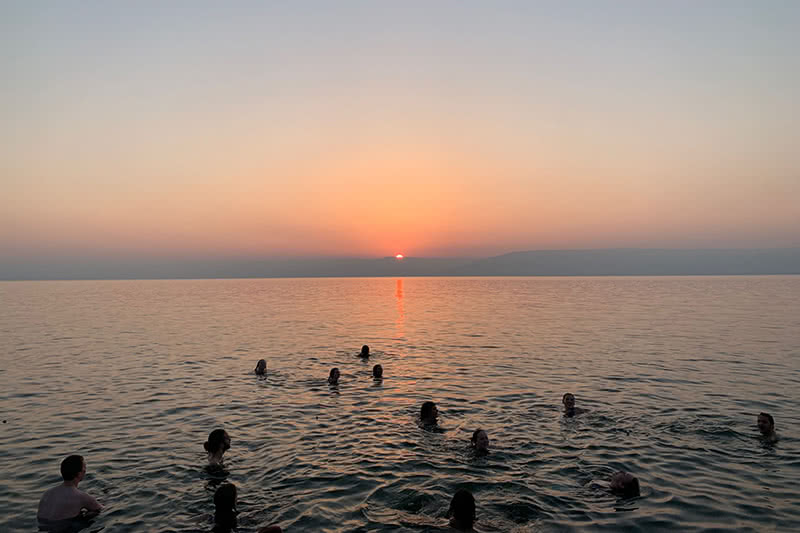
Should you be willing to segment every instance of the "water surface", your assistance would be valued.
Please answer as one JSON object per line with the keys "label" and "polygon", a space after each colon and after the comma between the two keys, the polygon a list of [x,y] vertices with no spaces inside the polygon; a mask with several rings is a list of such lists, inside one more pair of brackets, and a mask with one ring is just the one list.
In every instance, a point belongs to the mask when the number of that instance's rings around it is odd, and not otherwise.
{"label": "water surface", "polygon": [[[34,531],[36,507],[42,491],[59,482],[58,465],[67,454],[80,453],[87,458],[88,474],[81,486],[108,506],[88,531],[208,531],[214,489],[221,479],[206,472],[202,445],[211,429],[223,426],[233,438],[224,477],[239,487],[242,532],[273,522],[292,532],[439,531],[452,493],[468,487],[477,497],[479,531],[698,530],[800,530],[800,455],[797,426],[800,419],[800,277],[766,277],[287,279],[249,280],[24,282],[0,283],[0,403],[4,420],[0,450],[0,531]],[[618,468],[632,471],[641,479],[643,497],[622,502],[598,486]],[[423,431],[414,421],[422,402],[430,398],[439,404],[442,432]],[[773,413],[781,440],[772,447],[758,440],[754,420],[760,410]],[[494,446],[488,458],[476,458],[469,452],[469,436],[478,426],[487,430]],[[572,391],[586,414],[567,420],[559,412],[561,394]],[[332,365],[342,370],[341,386],[332,389],[324,382]],[[268,360],[268,378],[260,381],[251,372],[260,357]],[[369,363],[355,357],[364,342],[373,348]],[[384,366],[384,382],[372,382],[371,366]]]}

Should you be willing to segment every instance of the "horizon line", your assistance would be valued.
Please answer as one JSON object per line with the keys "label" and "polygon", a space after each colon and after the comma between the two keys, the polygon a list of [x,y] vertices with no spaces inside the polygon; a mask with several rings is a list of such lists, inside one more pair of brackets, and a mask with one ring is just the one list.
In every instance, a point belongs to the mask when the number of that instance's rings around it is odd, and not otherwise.
{"label": "horizon line", "polygon": [[129,280],[331,278],[467,277],[558,277],[766,275],[800,275],[800,247],[783,248],[618,248],[515,251],[488,257],[406,257],[385,256],[378,258],[341,257],[287,258],[154,258],[150,257],[118,258],[77,257],[57,261],[41,259],[0,262],[0,280],[10,281],[101,280],[124,279]]}
{"label": "horizon line", "polygon": [[52,278],[10,279],[0,278],[0,283],[51,282],[125,281],[221,281],[282,279],[287,280],[336,279],[373,279],[440,278],[663,278],[726,277],[763,277],[800,276],[800,272],[795,273],[731,274],[597,274],[593,275],[573,274],[509,274],[505,275],[477,274],[438,274],[371,275],[343,275],[331,276],[327,275],[293,276],[267,276],[253,277],[249,276],[233,277],[129,277],[107,278]]}

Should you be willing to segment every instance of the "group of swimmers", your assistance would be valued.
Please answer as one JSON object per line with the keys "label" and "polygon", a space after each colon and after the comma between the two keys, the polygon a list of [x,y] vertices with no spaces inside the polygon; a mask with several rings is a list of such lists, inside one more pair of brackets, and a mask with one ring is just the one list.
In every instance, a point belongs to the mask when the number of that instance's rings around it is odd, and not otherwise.
{"label": "group of swimmers", "polygon": [[[75,520],[87,520],[97,515],[104,508],[93,497],[78,489],[78,484],[85,478],[86,464],[81,455],[71,455],[60,463],[63,483],[46,491],[40,500],[37,515],[40,531],[56,532],[73,530]],[[237,528],[237,488],[231,483],[224,483],[217,488],[213,499],[215,507],[213,533],[227,533]],[[469,491],[461,489],[452,497],[448,513],[450,527],[457,532],[472,532],[476,518],[474,497]],[[204,444],[210,466],[222,466],[224,453],[231,448],[231,438],[224,429],[214,429]],[[620,471],[612,475],[607,488],[614,494],[624,498],[631,498],[640,496],[640,481],[629,472]],[[763,412],[757,416],[757,426],[765,442],[774,444],[778,440],[773,416]],[[421,425],[429,428],[438,424],[439,410],[434,402],[426,401],[421,405],[419,417]],[[488,454],[490,442],[487,431],[479,428],[474,431],[471,437],[471,445],[477,456]],[[576,407],[575,395],[567,393],[562,396],[564,416],[570,418],[582,414],[586,410]],[[340,374],[339,368],[332,368],[329,374],[328,383],[333,386],[338,385]],[[260,359],[253,372],[259,376],[266,376],[267,365],[266,360]],[[280,526],[273,525],[260,528],[257,533],[282,533]],[[383,367],[377,363],[373,368],[373,380],[383,380]],[[367,360],[370,355],[369,346],[364,345],[357,356]]]}
{"label": "group of swimmers", "polygon": [[[330,370],[328,378],[328,384],[334,386],[338,385],[341,373],[338,367],[335,367]],[[383,378],[383,368],[379,363],[373,366],[372,373],[374,381],[381,381]],[[358,355],[362,359],[367,360],[370,356],[370,349],[368,345],[363,345]],[[260,360],[259,363],[264,360]]]}
{"label": "group of swimmers", "polygon": [[[223,483],[216,491],[213,499],[215,507],[213,533],[228,533],[234,530],[237,524],[236,499],[237,495],[236,486],[231,483]],[[452,498],[448,512],[449,524],[456,532],[472,532],[476,518],[474,497],[469,491],[461,489]],[[231,446],[231,438],[224,429],[215,429],[209,435],[208,440],[203,444],[208,456],[209,466],[221,466],[224,454]],[[474,432],[471,440],[473,448],[480,454],[488,453],[489,441],[487,433],[480,429]],[[421,421],[425,424],[435,423],[438,416],[438,410],[433,402],[425,402],[421,410]],[[260,528],[257,533],[283,533],[279,526],[273,525]]]}

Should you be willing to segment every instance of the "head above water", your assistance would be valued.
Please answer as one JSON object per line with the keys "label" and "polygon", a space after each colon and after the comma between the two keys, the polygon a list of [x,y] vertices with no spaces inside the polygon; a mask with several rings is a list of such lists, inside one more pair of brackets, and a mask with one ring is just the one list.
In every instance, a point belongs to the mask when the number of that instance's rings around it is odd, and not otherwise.
{"label": "head above water", "polygon": [[224,511],[231,511],[236,509],[237,495],[237,491],[236,486],[231,483],[222,483],[215,493],[213,501],[217,512]]}
{"label": "head above water", "polygon": [[220,454],[230,449],[230,438],[226,431],[222,429],[214,429],[209,435],[208,439],[204,444],[204,449],[211,455]]}
{"label": "head above water", "polygon": [[638,478],[627,472],[620,471],[613,475],[610,482],[610,488],[612,492],[626,498],[637,497],[640,495],[640,487]]}
{"label": "head above water", "polygon": [[234,484],[228,483],[223,483],[217,490],[214,495],[215,514],[214,519],[216,526],[214,531],[231,531],[235,529],[237,524],[237,512],[236,508],[237,496],[237,490]]}
{"label": "head above water", "polygon": [[368,345],[363,345],[361,349],[361,351],[359,355],[362,357],[369,357],[370,355],[370,349]]}
{"label": "head above water", "polygon": [[422,404],[420,411],[420,418],[422,422],[429,423],[436,423],[438,416],[438,411],[437,407],[435,403],[431,401],[427,401]]}
{"label": "head above water", "polygon": [[266,373],[267,365],[266,360],[262,359],[260,359],[257,363],[257,365],[254,370],[255,374],[262,375]]}
{"label": "head above water", "polygon": [[476,511],[475,500],[472,494],[468,490],[461,489],[453,496],[448,513],[453,518],[454,522],[453,526],[457,529],[465,531],[471,530],[476,518]]}
{"label": "head above water", "polygon": [[775,426],[774,419],[769,413],[761,412],[757,418],[757,425],[759,430],[763,435],[768,436],[775,432],[774,431]]}
{"label": "head above water", "polygon": [[575,408],[575,396],[571,393],[565,393],[562,398],[562,402],[566,410],[570,410]]}
{"label": "head above water", "polygon": [[81,455],[70,455],[61,462],[60,469],[62,477],[65,482],[75,481],[76,482],[80,482],[83,478],[85,474],[85,461]]}
{"label": "head above water", "polygon": [[338,368],[335,367],[330,370],[328,381],[331,384],[337,384],[340,376],[340,372]]}
{"label": "head above water", "polygon": [[472,445],[477,452],[487,452],[489,447],[489,440],[488,435],[486,431],[481,429],[476,429],[473,433],[471,440]]}
{"label": "head above water", "polygon": [[381,365],[379,364],[374,365],[374,366],[372,371],[374,380],[375,379],[382,379],[383,375],[383,369]]}

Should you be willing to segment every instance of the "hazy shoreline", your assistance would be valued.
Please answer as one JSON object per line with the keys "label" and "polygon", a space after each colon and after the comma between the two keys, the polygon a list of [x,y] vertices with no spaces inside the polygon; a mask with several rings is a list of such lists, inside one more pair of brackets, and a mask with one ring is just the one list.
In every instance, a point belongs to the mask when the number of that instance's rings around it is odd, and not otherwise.
{"label": "hazy shoreline", "polygon": [[463,277],[526,276],[565,277],[588,276],[660,276],[791,275],[800,274],[800,248],[779,248],[775,249],[644,249],[557,250],[516,252],[485,258],[433,258],[407,257],[402,260],[389,257],[375,259],[363,258],[247,259],[190,259],[172,260],[137,258],[110,260],[97,257],[47,261],[0,261],[0,281],[44,280],[181,279],[329,278],[390,277]]}

